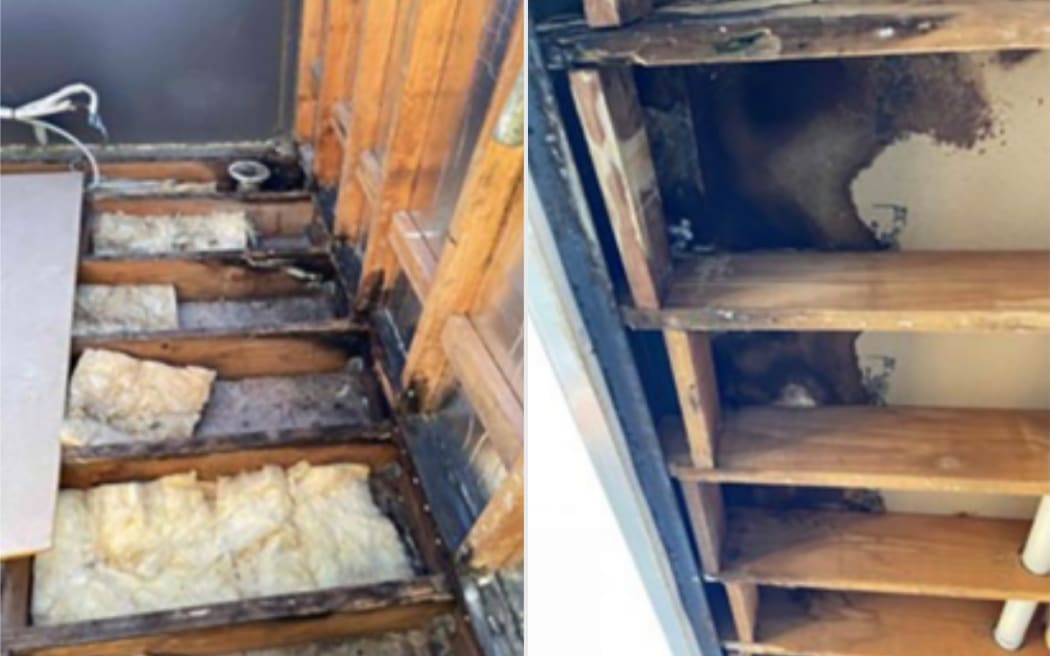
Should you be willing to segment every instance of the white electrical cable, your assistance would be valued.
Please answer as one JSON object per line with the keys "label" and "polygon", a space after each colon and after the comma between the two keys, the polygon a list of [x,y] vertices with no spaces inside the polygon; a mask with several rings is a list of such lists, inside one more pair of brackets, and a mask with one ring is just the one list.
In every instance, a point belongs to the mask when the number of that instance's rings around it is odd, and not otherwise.
{"label": "white electrical cable", "polygon": [[53,124],[39,119],[46,117],[77,110],[78,105],[72,101],[72,97],[81,94],[88,95],[88,124],[106,136],[105,128],[98,113],[99,99],[97,92],[89,85],[82,83],[75,83],[66,86],[53,93],[15,108],[0,106],[0,119],[18,121],[32,126],[38,131],[47,130],[55,133],[69,141],[85,155],[92,167],[92,178],[91,187],[97,186],[102,178],[96,159],[85,144],[68,131]]}

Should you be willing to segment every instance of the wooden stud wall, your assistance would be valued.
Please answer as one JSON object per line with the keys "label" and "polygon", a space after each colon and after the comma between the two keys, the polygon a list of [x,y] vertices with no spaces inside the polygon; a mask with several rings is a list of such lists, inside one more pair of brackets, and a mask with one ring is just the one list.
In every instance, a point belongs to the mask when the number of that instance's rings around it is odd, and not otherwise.
{"label": "wooden stud wall", "polygon": [[[1050,5],[1043,3],[972,2],[895,4],[839,1],[818,4],[673,2],[629,25],[635,2],[585,1],[586,22],[559,19],[537,27],[553,68],[567,66],[570,87],[634,303],[623,312],[630,327],[663,331],[682,416],[681,425],[663,430],[671,471],[679,482],[706,579],[724,585],[733,626],[722,628],[724,646],[740,654],[820,653],[835,656],[888,656],[903,653],[945,653],[937,636],[921,635],[909,625],[907,609],[923,607],[937,615],[923,620],[972,634],[965,653],[996,653],[990,630],[994,609],[975,600],[1050,599],[1050,584],[1020,568],[1014,555],[1024,542],[1028,522],[898,514],[725,512],[721,483],[863,487],[1040,495],[1050,490],[1050,413],[1029,411],[861,407],[802,409],[757,408],[726,414],[721,410],[707,330],[861,330],[1050,332],[1050,253],[911,253],[694,256],[671,266],[655,169],[630,64],[659,65],[731,60],[866,55],[873,44],[851,29],[858,20],[875,30],[903,19],[940,12],[923,37],[890,39],[878,51],[892,53],[1050,45]],[[705,28],[768,25],[767,34],[821,33],[796,52],[787,36],[780,51],[763,49],[764,37],[725,52],[717,48],[727,30],[708,35]],[[869,609],[878,615],[862,632],[874,636],[858,641],[856,628],[830,615],[844,604]],[[850,600],[815,592],[813,612],[784,602],[776,587],[850,592]],[[1007,29],[1011,19],[1025,22],[1023,29]]]}
{"label": "wooden stud wall", "polygon": [[[523,175],[522,115],[518,114],[517,138],[506,139],[505,124],[522,105],[523,9],[519,4],[511,21],[502,16],[498,26],[510,33],[487,111],[449,227],[444,234],[420,230],[418,216],[428,208],[452,147],[497,11],[507,11],[501,2],[427,2],[420,0],[364,0],[352,3],[355,26],[342,24],[348,7],[334,15],[331,1],[305,18],[324,12],[321,28],[304,25],[303,58],[317,49],[307,35],[325,34],[316,116],[344,115],[340,162],[336,163],[324,125],[341,122],[320,119],[310,140],[317,150],[316,171],[320,184],[338,183],[333,235],[357,250],[362,260],[361,282],[355,292],[357,309],[367,311],[384,302],[397,277],[404,274],[423,306],[402,374],[402,388],[414,395],[423,411],[437,410],[456,384],[462,386],[509,472],[461,550],[475,568],[499,568],[521,560],[523,526],[522,377],[521,331],[501,320],[521,316],[503,306],[523,301],[502,283],[522,267]],[[308,109],[311,98],[301,93],[300,111]],[[343,70],[356,61],[354,72]]]}

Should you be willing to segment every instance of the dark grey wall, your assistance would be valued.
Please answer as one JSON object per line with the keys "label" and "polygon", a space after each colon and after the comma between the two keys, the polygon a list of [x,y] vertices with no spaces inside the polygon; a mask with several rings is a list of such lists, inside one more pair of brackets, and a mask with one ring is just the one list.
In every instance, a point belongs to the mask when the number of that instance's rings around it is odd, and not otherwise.
{"label": "dark grey wall", "polygon": [[[289,131],[293,120],[296,47],[300,9],[299,0],[1,0],[0,7],[0,95],[5,106],[14,106],[48,93],[71,81],[91,83],[101,94],[101,113],[113,143],[192,142],[266,139]],[[3,142],[32,141],[30,131],[4,121]],[[99,140],[80,117],[56,121],[79,136]]]}

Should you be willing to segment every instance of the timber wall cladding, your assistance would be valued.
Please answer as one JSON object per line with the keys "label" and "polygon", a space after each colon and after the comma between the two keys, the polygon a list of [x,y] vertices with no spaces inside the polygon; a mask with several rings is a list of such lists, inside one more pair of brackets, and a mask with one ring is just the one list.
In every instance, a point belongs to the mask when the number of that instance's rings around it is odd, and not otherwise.
{"label": "timber wall cladding", "polygon": [[[447,532],[470,566],[488,570],[514,564],[521,559],[522,260],[522,5],[515,0],[439,3],[414,0],[353,2],[307,1],[302,25],[299,91],[299,138],[314,147],[314,172],[320,185],[335,190],[333,236],[361,266],[360,280],[353,292],[355,310],[371,317],[378,345],[377,372],[384,391],[394,407],[425,412],[422,422],[410,422],[457,433],[446,461],[432,462],[435,449],[418,458],[426,484],[429,465],[441,479],[436,486],[450,486],[443,469],[461,470],[463,480],[479,479],[480,507],[474,497],[458,501],[461,507],[438,517],[467,515],[479,532],[469,535],[452,526]],[[461,404],[449,400],[464,395],[472,407],[464,429]],[[432,496],[450,498],[444,488]]]}
{"label": "timber wall cladding", "polygon": [[[835,198],[810,208],[813,224],[792,236],[798,213],[783,203],[743,228],[719,222],[710,196],[725,188],[719,179],[732,151],[705,146],[705,133],[734,135],[733,114],[745,116],[747,93],[769,94],[779,109],[794,96],[780,81],[788,60],[829,60],[826,64],[799,62],[825,73],[850,69],[850,57],[1050,47],[1050,6],[1043,2],[821,3],[672,2],[652,10],[643,3],[585,1],[588,25],[577,18],[552,18],[537,26],[549,65],[566,73],[633,300],[624,317],[634,329],[663,331],[683,422],[667,429],[669,465],[681,486],[706,578],[725,588],[730,618],[719,630],[725,647],[743,653],[897,654],[902,653],[998,653],[990,631],[1004,599],[1050,599],[1050,585],[1021,568],[1015,557],[1027,531],[1028,521],[871,512],[848,491],[829,495],[836,510],[789,509],[808,496],[793,486],[920,491],[924,494],[1010,493],[1033,497],[1050,492],[1050,416],[1045,409],[893,407],[833,404],[867,402],[868,389],[843,394],[843,386],[794,381],[799,393],[783,379],[772,393],[719,386],[732,368],[712,354],[711,332],[720,331],[721,352],[766,339],[778,340],[819,365],[818,353],[842,350],[846,369],[855,368],[854,331],[1046,336],[1050,329],[1050,256],[1046,251],[986,250],[826,253],[763,252],[767,248],[874,248],[883,235],[857,222],[852,232],[836,231]],[[693,99],[682,120],[696,135],[677,133],[681,141],[699,144],[699,157],[668,153],[665,128],[672,103],[643,106],[641,98],[663,91],[651,84],[661,72],[648,66],[679,66],[697,81],[686,93],[723,92]],[[900,68],[887,56],[871,67],[870,83],[901,83]],[[776,359],[751,346],[750,359],[728,360],[738,373]],[[747,145],[741,169],[769,160],[762,140]],[[889,143],[876,142],[870,155],[856,139],[833,153],[870,158]],[[688,205],[707,210],[679,229],[676,208]],[[726,81],[763,74],[769,84],[732,88]],[[856,622],[842,620],[842,608],[865,609]],[[810,129],[813,154],[830,143]],[[694,235],[722,252],[691,248]],[[1042,653],[1038,639],[1030,638],[1022,653]],[[675,180],[689,180],[698,190],[674,188]],[[819,161],[795,159],[800,172]],[[952,59],[932,61],[931,65],[951,68]],[[1047,214],[1034,212],[1028,220],[1045,222]],[[893,563],[892,572],[880,572],[880,563]],[[634,20],[619,27],[591,29]]]}

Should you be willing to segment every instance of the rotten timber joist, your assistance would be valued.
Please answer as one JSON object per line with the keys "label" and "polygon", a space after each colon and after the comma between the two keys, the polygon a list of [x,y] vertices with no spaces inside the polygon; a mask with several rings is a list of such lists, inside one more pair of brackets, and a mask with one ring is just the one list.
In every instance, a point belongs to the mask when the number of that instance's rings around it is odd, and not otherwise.
{"label": "rotten timber joist", "polygon": [[1042,0],[875,0],[727,0],[715,3],[708,0],[680,0],[658,7],[645,19],[617,29],[594,30],[581,18],[556,18],[537,26],[549,66],[556,68],[613,64],[655,66],[931,53],[1050,48],[1050,4]]}

